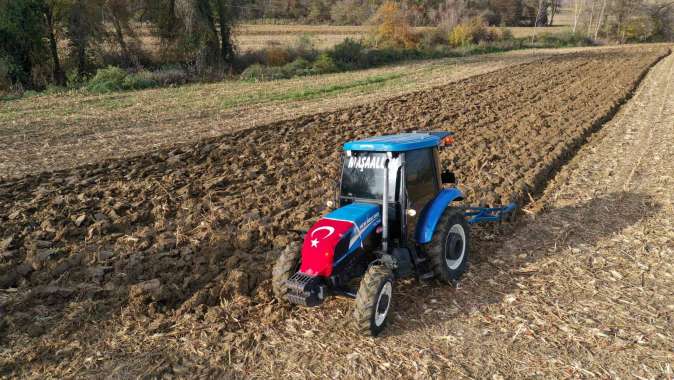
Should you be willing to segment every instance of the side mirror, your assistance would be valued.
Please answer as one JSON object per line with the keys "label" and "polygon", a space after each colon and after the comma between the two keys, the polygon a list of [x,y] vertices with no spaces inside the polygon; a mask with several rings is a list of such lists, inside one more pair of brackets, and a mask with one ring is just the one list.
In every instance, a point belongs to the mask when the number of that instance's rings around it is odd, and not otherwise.
{"label": "side mirror", "polygon": [[443,170],[441,174],[441,180],[443,184],[455,184],[456,182],[456,178],[454,173],[448,170]]}

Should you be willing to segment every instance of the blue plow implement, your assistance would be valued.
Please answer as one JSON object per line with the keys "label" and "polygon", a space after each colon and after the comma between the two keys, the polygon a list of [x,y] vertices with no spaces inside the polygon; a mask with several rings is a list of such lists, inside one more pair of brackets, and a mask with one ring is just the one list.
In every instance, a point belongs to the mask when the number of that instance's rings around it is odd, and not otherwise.
{"label": "blue plow implement", "polygon": [[501,221],[509,214],[515,211],[517,207],[516,203],[511,203],[506,206],[493,208],[481,207],[467,207],[465,210],[465,216],[469,218],[467,221],[470,224],[485,222],[497,222]]}

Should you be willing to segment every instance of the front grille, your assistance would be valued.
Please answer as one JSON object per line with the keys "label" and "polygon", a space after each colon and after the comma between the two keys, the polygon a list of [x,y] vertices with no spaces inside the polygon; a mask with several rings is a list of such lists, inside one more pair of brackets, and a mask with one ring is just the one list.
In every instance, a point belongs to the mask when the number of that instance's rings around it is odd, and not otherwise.
{"label": "front grille", "polygon": [[322,278],[308,275],[301,272],[296,272],[286,283],[288,290],[286,297],[289,302],[296,304],[307,306],[316,306],[323,302],[325,297],[326,289]]}

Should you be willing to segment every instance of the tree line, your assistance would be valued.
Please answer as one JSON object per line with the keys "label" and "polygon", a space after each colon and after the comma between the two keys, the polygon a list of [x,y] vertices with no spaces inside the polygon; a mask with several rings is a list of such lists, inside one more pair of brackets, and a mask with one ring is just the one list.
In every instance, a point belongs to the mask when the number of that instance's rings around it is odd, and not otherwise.
{"label": "tree line", "polygon": [[604,36],[621,43],[629,41],[633,42],[646,41],[674,41],[674,1],[666,0],[568,0],[567,5],[572,14],[572,33],[584,33],[589,37],[596,39]]}
{"label": "tree line", "polygon": [[[51,82],[62,87],[69,77],[76,78],[90,75],[101,62],[122,67],[146,66],[151,63],[136,32],[135,24],[149,25],[149,30],[160,41],[161,61],[186,65],[195,72],[225,72],[235,58],[235,48],[232,39],[232,29],[236,20],[243,19],[273,18],[290,19],[300,22],[360,25],[373,16],[385,0],[0,0],[0,81],[18,83],[27,88],[40,88]],[[554,15],[557,0],[404,0],[400,4],[412,25],[437,25],[448,21],[449,15],[458,10],[462,19],[478,16],[483,17],[489,24],[524,25],[548,23],[548,14]],[[113,57],[109,55],[110,45],[116,49]]]}
{"label": "tree line", "polygon": [[160,39],[163,56],[170,61],[189,63],[198,70],[224,71],[234,58],[234,47],[232,41],[232,30],[243,2],[236,0],[0,0],[0,79],[4,74],[10,81],[20,83],[30,89],[48,81],[62,86],[66,80],[63,61],[67,62],[74,76],[82,76],[90,73],[96,69],[96,56],[102,54],[104,46],[114,45],[118,52],[115,57],[103,57],[105,61],[111,62],[123,67],[138,66],[145,57],[133,24],[140,23],[150,25],[150,32]]}
{"label": "tree line", "polygon": [[[471,16],[482,15],[491,25],[524,26],[533,26],[537,18],[542,25],[551,22],[562,0],[406,0],[396,1],[404,9],[412,25],[417,26],[437,25],[448,12],[460,11]],[[280,19],[308,23],[329,23],[341,25],[357,25],[365,23],[386,0],[254,0],[242,7],[242,17],[246,19]]]}
{"label": "tree line", "polygon": [[[305,23],[323,23],[356,25],[372,22],[377,11],[385,4],[385,0],[0,0],[0,90],[10,85],[28,89],[39,89],[53,83],[59,86],[91,76],[100,67],[110,65],[125,68],[154,68],[167,64],[177,65],[188,75],[221,77],[231,71],[237,56],[232,36],[235,23],[264,18]],[[462,22],[473,20],[499,26],[543,26],[553,24],[562,7],[572,13],[572,31],[595,39],[606,38],[621,41],[643,41],[673,38],[674,1],[668,0],[400,0],[395,2],[406,22],[413,26],[428,25],[437,26],[446,33]],[[157,55],[150,54],[144,36],[148,31],[160,44]]]}

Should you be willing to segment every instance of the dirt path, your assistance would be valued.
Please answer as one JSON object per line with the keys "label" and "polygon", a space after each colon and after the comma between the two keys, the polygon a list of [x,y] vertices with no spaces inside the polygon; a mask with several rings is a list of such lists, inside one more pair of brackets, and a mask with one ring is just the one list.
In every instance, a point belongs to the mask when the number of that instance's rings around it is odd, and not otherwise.
{"label": "dirt path", "polygon": [[352,335],[344,322],[350,318],[350,302],[338,300],[321,309],[293,311],[288,317],[255,333],[265,337],[248,354],[241,373],[262,378],[269,376],[439,377],[506,378],[535,376],[549,378],[672,378],[674,374],[674,189],[674,57],[670,56],[653,69],[632,101],[565,166],[504,245],[486,242],[475,250],[471,271],[456,290],[436,286],[406,287],[398,294],[398,312],[393,325],[382,339],[362,339]]}

